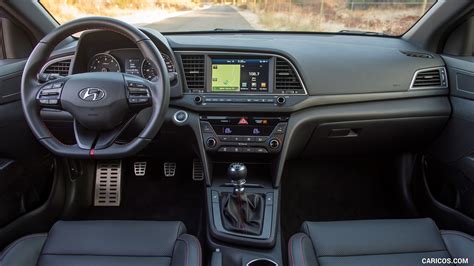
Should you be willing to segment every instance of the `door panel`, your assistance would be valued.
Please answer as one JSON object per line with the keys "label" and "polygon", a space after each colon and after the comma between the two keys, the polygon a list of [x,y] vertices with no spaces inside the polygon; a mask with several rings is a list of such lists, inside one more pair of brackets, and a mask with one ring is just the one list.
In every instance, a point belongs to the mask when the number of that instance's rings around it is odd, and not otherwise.
{"label": "door panel", "polygon": [[52,171],[52,157],[39,143],[33,135],[25,120],[23,113],[21,101],[20,87],[22,74],[26,59],[4,59],[0,61],[0,211],[0,228],[5,226],[17,218],[37,208],[46,201],[51,187],[53,174]]}
{"label": "door panel", "polygon": [[444,131],[427,154],[424,164],[425,182],[434,207],[435,217],[448,228],[463,230],[473,234],[474,230],[474,57],[453,57],[443,56],[447,66],[451,97],[452,115]]}
{"label": "door panel", "polygon": [[43,156],[47,153],[40,145],[32,134],[25,120],[23,113],[20,96],[20,87],[23,68],[26,60],[20,60],[15,62],[6,64],[0,64],[0,158],[8,158],[18,160],[31,160],[38,159],[38,154]]}

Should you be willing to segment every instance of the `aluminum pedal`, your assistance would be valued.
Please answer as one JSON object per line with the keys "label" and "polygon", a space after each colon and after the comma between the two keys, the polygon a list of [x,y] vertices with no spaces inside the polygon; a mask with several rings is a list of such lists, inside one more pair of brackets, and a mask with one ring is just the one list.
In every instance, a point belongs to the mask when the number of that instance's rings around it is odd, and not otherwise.
{"label": "aluminum pedal", "polygon": [[135,176],[145,176],[146,172],[147,162],[145,161],[141,161],[143,162],[135,162],[134,165],[134,172]]}
{"label": "aluminum pedal", "polygon": [[105,161],[103,162],[98,162],[96,168],[96,180],[95,185],[94,206],[119,206],[121,198],[121,191],[122,161]]}
{"label": "aluminum pedal", "polygon": [[193,162],[192,179],[195,181],[202,181],[204,178],[204,173],[202,161],[198,159],[194,159]]}
{"label": "aluminum pedal", "polygon": [[174,177],[176,172],[176,163],[174,162],[166,162],[163,164],[164,170],[164,176],[167,177]]}

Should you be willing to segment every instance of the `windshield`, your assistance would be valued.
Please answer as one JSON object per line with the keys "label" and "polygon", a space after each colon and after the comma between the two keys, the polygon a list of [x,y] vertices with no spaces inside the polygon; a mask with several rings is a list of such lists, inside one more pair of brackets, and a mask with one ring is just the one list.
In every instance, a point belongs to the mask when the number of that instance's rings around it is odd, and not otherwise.
{"label": "windshield", "polygon": [[60,24],[76,18],[87,16],[106,16],[113,17],[138,26],[153,28],[163,32],[216,31],[251,30],[274,31],[336,32],[389,35],[398,36],[404,33],[434,4],[435,0],[215,0],[211,1],[197,0],[59,0],[40,0],[41,4],[48,10]]}

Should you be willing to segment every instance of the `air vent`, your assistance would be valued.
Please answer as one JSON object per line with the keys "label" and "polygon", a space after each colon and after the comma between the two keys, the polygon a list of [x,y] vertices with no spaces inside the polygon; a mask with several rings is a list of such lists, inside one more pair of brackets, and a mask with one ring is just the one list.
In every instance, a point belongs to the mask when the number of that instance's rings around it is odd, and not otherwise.
{"label": "air vent", "polygon": [[205,61],[203,55],[182,55],[181,57],[185,76],[188,90],[191,91],[204,91],[205,85],[205,75],[204,71],[205,67]]}
{"label": "air vent", "polygon": [[400,51],[401,53],[406,55],[406,56],[418,58],[424,58],[431,59],[434,57],[430,54],[417,52],[411,51]]}
{"label": "air vent", "polygon": [[447,88],[447,79],[446,72],[445,68],[434,68],[432,69],[420,70],[416,72],[412,83],[411,88],[417,89],[438,88]]}
{"label": "air vent", "polygon": [[303,94],[304,92],[303,87],[295,71],[291,65],[285,60],[281,58],[276,58],[276,75],[275,88],[278,92],[292,94]]}
{"label": "air vent", "polygon": [[51,61],[46,64],[46,68],[42,71],[42,73],[47,74],[51,74],[56,75],[65,76],[69,75],[69,71],[71,63],[71,59],[69,58],[70,59],[55,60]]}

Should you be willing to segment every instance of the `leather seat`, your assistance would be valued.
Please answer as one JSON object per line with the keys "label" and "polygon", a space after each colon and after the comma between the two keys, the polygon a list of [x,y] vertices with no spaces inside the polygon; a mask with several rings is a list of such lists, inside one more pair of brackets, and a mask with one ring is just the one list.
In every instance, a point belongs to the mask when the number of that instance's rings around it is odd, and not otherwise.
{"label": "leather seat", "polygon": [[454,258],[467,258],[470,265],[474,262],[474,238],[464,233],[453,231],[439,231],[432,219],[408,219],[404,220],[370,220],[327,222],[306,222],[301,226],[302,233],[298,233],[291,237],[289,244],[289,266],[298,265],[407,265],[423,265],[423,259],[441,259],[436,263],[429,264],[447,264],[447,260]]}
{"label": "leather seat", "polygon": [[14,242],[3,251],[0,256],[0,266],[19,265],[25,266],[32,265],[46,265],[50,266],[63,265],[92,265],[96,266],[105,265],[123,266],[128,265],[151,265],[196,266],[201,265],[201,249],[199,241],[193,236],[185,234],[186,228],[182,222],[132,221],[59,221],[52,228],[48,234],[37,234],[24,237]]}

